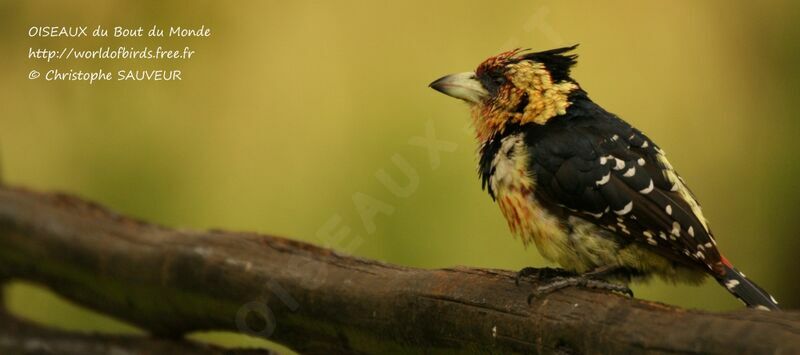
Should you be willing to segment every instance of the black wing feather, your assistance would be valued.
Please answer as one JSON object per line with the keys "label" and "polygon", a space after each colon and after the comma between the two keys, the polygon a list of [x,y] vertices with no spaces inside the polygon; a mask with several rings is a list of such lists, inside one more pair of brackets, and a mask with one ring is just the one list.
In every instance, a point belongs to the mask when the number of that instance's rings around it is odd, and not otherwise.
{"label": "black wing feather", "polygon": [[630,237],[633,241],[647,244],[674,260],[693,263],[717,272],[721,272],[721,258],[701,215],[693,209],[694,198],[682,183],[676,185],[674,172],[659,148],[646,136],[615,116],[597,107],[586,107],[571,110],[571,116],[551,121],[546,126],[530,125],[522,128],[526,134],[526,143],[531,151],[531,168],[537,180],[536,196],[554,209],[564,208],[571,214],[585,219],[602,227]]}

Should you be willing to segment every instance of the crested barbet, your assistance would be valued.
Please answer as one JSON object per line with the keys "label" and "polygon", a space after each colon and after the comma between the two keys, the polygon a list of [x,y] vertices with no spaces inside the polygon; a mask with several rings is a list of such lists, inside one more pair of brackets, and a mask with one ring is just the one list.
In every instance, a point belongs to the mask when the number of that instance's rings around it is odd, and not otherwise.
{"label": "crested barbet", "polygon": [[[663,150],[642,132],[595,103],[569,74],[578,57],[571,53],[576,46],[538,52],[514,50],[491,57],[479,65],[475,71],[444,76],[430,84],[433,89],[468,103],[479,146],[479,174],[484,188],[497,203],[511,230],[526,245],[533,243],[543,257],[560,265],[564,274],[552,278],[550,285],[542,286],[539,291],[548,292],[570,285],[606,288],[628,293],[626,282],[658,276],[667,281],[699,284],[708,274],[749,307],[771,310],[778,309],[777,301],[738,270],[720,253],[708,223],[695,197],[667,159]],[[605,280],[625,280],[619,289]],[[527,268],[520,271],[520,276],[527,276],[535,269]]]}

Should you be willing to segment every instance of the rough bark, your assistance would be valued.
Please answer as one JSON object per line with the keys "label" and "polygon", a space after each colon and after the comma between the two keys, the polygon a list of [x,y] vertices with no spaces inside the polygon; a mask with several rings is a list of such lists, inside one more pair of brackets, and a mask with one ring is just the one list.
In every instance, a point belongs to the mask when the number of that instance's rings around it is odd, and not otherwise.
{"label": "rough bark", "polygon": [[596,291],[571,288],[526,302],[533,280],[519,287],[514,284],[512,271],[465,268],[430,270],[414,269],[343,255],[317,246],[281,238],[251,233],[170,229],[131,219],[74,197],[4,187],[0,189],[0,268],[14,276],[44,283],[64,297],[150,330],[155,335],[177,337],[189,331],[214,329],[240,331],[271,338],[301,352],[314,353],[601,353],[652,352],[705,353],[800,353],[800,313],[743,310],[723,314],[688,310]]}

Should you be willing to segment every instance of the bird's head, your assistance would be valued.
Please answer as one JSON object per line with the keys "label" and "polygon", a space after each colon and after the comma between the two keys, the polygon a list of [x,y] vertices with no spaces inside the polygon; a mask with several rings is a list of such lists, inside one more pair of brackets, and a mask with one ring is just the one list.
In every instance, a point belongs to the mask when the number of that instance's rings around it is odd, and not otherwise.
{"label": "bird's head", "polygon": [[576,62],[577,55],[567,53],[578,46],[573,46],[538,52],[516,49],[489,58],[480,64],[474,72],[466,72],[444,76],[430,84],[431,88],[453,97],[463,100],[471,106],[473,119],[479,138],[484,141],[510,124],[514,123],[522,124],[531,122],[544,125],[552,118],[564,114],[571,103],[570,95],[581,91],[578,85],[570,76],[570,70]]}

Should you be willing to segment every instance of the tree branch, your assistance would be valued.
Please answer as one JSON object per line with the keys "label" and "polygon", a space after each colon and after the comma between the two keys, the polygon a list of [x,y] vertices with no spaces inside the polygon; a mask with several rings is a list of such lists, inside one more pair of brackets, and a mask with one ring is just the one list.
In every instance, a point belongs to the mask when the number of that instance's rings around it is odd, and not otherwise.
{"label": "tree branch", "polygon": [[218,329],[248,332],[270,338],[302,352],[351,353],[421,352],[528,353],[620,353],[645,350],[688,353],[800,353],[800,313],[742,310],[725,314],[687,310],[610,294],[573,288],[534,299],[531,305],[525,303],[531,286],[515,287],[511,271],[462,268],[431,270],[408,268],[342,255],[330,250],[295,241],[251,233],[175,230],[140,222],[68,195],[38,193],[3,186],[0,190],[0,267],[15,276],[42,282],[60,294],[82,304],[130,322],[161,336],[179,336],[189,331]]}
{"label": "tree branch", "polygon": [[98,354],[168,354],[179,355],[188,354],[211,355],[270,355],[270,351],[253,349],[247,350],[233,350],[186,341],[159,339],[151,339],[134,336],[87,334],[68,332],[41,327],[14,318],[4,312],[0,311],[0,354],[22,354],[41,355],[48,354],[71,355]]}

